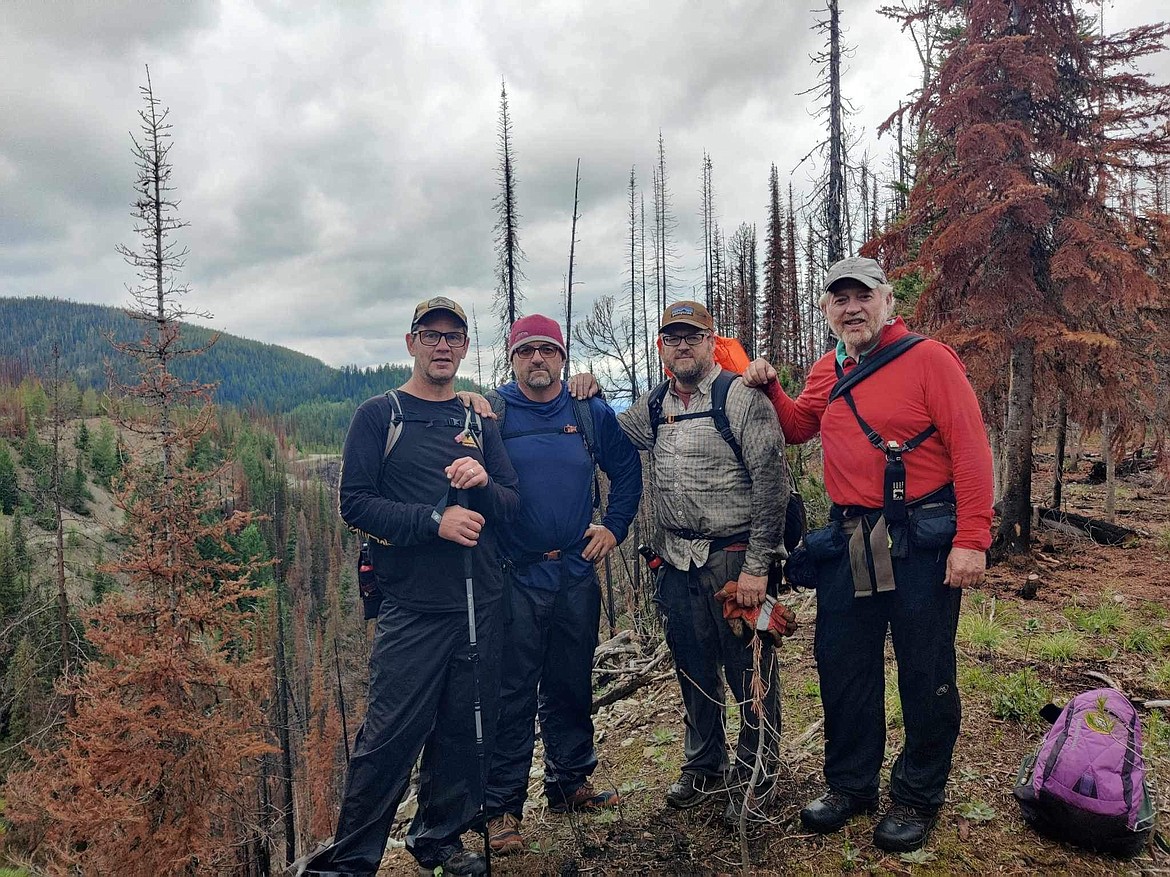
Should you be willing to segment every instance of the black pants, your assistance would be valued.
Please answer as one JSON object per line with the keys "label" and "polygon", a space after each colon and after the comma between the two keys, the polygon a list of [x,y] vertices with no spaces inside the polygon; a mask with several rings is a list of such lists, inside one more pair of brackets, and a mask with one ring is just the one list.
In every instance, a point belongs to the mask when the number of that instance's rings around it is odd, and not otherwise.
{"label": "black pants", "polygon": [[815,651],[825,718],[825,777],[830,789],[861,797],[876,797],[886,741],[884,647],[887,628],[892,635],[906,743],[891,770],[890,795],[894,802],[931,809],[941,806],[960,724],[961,708],[957,685],[954,643],[962,591],[943,585],[948,548],[925,550],[911,547],[909,557],[893,559],[896,588],[891,592],[856,598],[847,552],[818,564]]}
{"label": "black pants", "polygon": [[[435,867],[463,847],[459,836],[474,823],[481,799],[480,772],[475,743],[473,666],[470,658],[467,613],[416,613],[385,602],[382,608],[370,661],[370,682],[367,713],[355,741],[334,843],[310,862],[309,870],[373,873],[378,869],[398,805],[405,794],[412,766],[422,751],[417,814],[408,832],[407,848],[423,867]],[[490,754],[498,690],[499,635],[496,605],[477,608],[476,623],[479,652],[478,673],[486,752]]]}
{"label": "black pants", "polygon": [[[725,731],[725,679],[740,707],[740,730],[736,746],[736,770],[745,780],[754,767],[761,723],[750,703],[754,675],[751,643],[736,637],[723,617],[721,606],[713,595],[728,582],[737,580],[745,557],[742,551],[714,551],[703,568],[681,571],[665,563],[661,569],[656,598],[681,689],[685,712],[684,760],[682,770],[715,777],[727,772],[728,758]],[[779,687],[774,649],[762,649],[761,673],[766,692],[763,704],[765,737],[762,777],[774,777],[780,728]]]}
{"label": "black pants", "polygon": [[551,804],[569,798],[591,775],[597,764],[593,741],[592,700],[592,658],[597,645],[600,614],[600,589],[595,573],[582,579],[566,582],[557,591],[511,584],[509,604],[511,617],[505,624],[505,667],[501,674],[499,718],[487,789],[487,813],[490,818],[507,812],[521,817],[526,795],[534,745],[534,719],[538,716],[544,745],[545,793]]}

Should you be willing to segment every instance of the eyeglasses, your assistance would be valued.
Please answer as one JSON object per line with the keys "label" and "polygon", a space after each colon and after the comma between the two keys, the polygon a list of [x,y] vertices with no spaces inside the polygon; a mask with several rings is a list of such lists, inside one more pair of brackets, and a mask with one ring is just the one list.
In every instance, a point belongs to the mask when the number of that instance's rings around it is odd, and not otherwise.
{"label": "eyeglasses", "polygon": [[710,334],[702,331],[686,335],[666,334],[665,333],[660,335],[663,345],[670,347],[677,347],[685,340],[686,344],[691,347],[697,346],[703,342]]}
{"label": "eyeglasses", "polygon": [[550,359],[561,352],[558,347],[550,344],[545,344],[541,345],[525,345],[518,348],[514,351],[515,355],[522,359],[531,359],[535,353],[539,353],[543,359]]}
{"label": "eyeglasses", "polygon": [[445,339],[450,348],[461,348],[467,343],[468,337],[466,332],[460,331],[441,332],[433,330],[417,330],[412,332],[425,347],[436,347],[441,339]]}

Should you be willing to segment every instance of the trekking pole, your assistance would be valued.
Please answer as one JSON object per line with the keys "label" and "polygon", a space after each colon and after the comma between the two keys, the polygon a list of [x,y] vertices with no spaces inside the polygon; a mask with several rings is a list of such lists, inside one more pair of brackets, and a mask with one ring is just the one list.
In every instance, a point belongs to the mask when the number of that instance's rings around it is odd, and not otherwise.
{"label": "trekking pole", "polygon": [[[467,604],[469,643],[469,658],[472,670],[473,692],[473,706],[480,787],[479,821],[482,833],[487,877],[491,877],[491,851],[486,816],[486,765],[481,700],[475,607],[474,600],[473,571],[474,547],[465,550],[463,559]],[[458,491],[458,504],[469,509],[468,491],[463,489]]]}

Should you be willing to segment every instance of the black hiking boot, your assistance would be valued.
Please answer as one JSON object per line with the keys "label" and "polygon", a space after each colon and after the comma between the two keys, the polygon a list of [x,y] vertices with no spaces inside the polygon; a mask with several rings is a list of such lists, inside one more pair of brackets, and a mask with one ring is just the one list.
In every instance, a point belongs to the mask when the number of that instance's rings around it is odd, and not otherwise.
{"label": "black hiking boot", "polygon": [[668,787],[665,796],[666,804],[675,809],[688,809],[699,804],[713,793],[722,790],[725,786],[724,778],[719,775],[707,775],[689,771],[683,771],[678,779]]}
{"label": "black hiking boot", "polygon": [[860,798],[844,793],[831,790],[808,804],[800,813],[801,821],[806,830],[821,834],[836,832],[845,826],[855,814],[876,812],[878,802],[877,798]]}
{"label": "black hiking boot", "polygon": [[913,851],[922,847],[938,819],[938,809],[920,808],[904,804],[894,803],[874,830],[873,840],[876,847],[886,851],[900,853]]}
{"label": "black hiking boot", "polygon": [[[487,868],[484,856],[471,850],[462,849],[448,857],[441,865],[444,877],[475,877],[486,874]],[[431,877],[438,866],[431,868],[419,865],[419,877]]]}

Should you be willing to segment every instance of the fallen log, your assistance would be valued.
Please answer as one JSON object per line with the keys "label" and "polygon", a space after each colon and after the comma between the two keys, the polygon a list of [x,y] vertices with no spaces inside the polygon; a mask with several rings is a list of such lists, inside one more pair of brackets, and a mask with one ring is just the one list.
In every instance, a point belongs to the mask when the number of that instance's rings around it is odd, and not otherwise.
{"label": "fallen log", "polygon": [[1055,509],[1039,508],[1038,512],[1041,523],[1056,530],[1087,537],[1101,545],[1121,545],[1139,537],[1136,531],[1105,521]]}
{"label": "fallen log", "polygon": [[664,641],[659,646],[651,661],[644,666],[636,676],[620,684],[616,685],[594,699],[592,703],[591,713],[596,714],[600,708],[611,704],[628,696],[642,687],[660,678],[654,671],[669,657],[669,651]]}
{"label": "fallen log", "polygon": [[[1151,456],[1146,456],[1139,450],[1132,455],[1118,462],[1115,468],[1115,476],[1119,478],[1130,476],[1145,471],[1153,470],[1156,466],[1156,459]],[[1093,462],[1085,482],[1093,484],[1101,484],[1106,482],[1106,467],[1104,461],[1097,461]]]}

